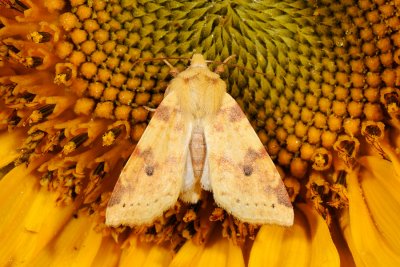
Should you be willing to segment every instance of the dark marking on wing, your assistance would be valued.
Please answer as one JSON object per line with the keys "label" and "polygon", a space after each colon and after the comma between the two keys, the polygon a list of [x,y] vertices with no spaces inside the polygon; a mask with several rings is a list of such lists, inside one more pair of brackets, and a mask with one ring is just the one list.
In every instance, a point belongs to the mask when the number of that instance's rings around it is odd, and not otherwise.
{"label": "dark marking on wing", "polygon": [[146,165],[145,170],[147,176],[152,176],[154,173],[154,167],[152,166],[147,166]]}
{"label": "dark marking on wing", "polygon": [[280,180],[278,185],[276,187],[272,187],[268,185],[266,186],[265,190],[267,193],[268,194],[276,195],[277,197],[278,203],[288,207],[291,208],[292,206],[284,185],[282,181]]}
{"label": "dark marking on wing", "polygon": [[118,181],[115,186],[114,191],[108,203],[109,208],[110,207],[116,205],[118,205],[121,201],[121,196],[126,195],[126,192],[128,192],[132,190],[132,189],[128,183],[126,186],[122,185],[122,182]]}
{"label": "dark marking on wing", "polygon": [[228,112],[229,112],[229,118],[230,122],[237,122],[247,117],[245,115],[239,106],[237,105],[235,105],[231,107]]}
{"label": "dark marking on wing", "polygon": [[167,122],[169,119],[171,115],[171,111],[169,107],[160,105],[157,109],[155,114],[153,118]]}
{"label": "dark marking on wing", "polygon": [[250,176],[253,172],[253,167],[249,165],[244,165],[243,168],[243,172],[245,175],[246,176]]}
{"label": "dark marking on wing", "polygon": [[[156,165],[154,161],[154,154],[151,148],[148,148],[144,150],[140,150],[139,147],[136,147],[131,157],[140,158],[142,158],[146,166],[153,166],[153,169],[155,165]],[[129,168],[124,168],[121,173],[120,176],[125,175],[125,173],[130,171]]]}
{"label": "dark marking on wing", "polygon": [[249,176],[253,174],[254,172],[258,172],[259,170],[255,164],[256,160],[262,157],[258,152],[251,148],[248,148],[243,160],[243,172],[245,176]]}
{"label": "dark marking on wing", "polygon": [[150,165],[154,160],[154,154],[151,148],[149,148],[141,152],[138,156],[143,158],[145,163]]}
{"label": "dark marking on wing", "polygon": [[261,153],[260,153],[255,150],[251,148],[248,148],[248,149],[245,156],[245,162],[253,162],[258,159],[263,157],[262,156]]}
{"label": "dark marking on wing", "polygon": [[145,158],[149,156],[150,155],[152,155],[152,151],[151,148],[148,148],[144,150],[141,150],[137,147],[136,146],[134,153],[136,155],[139,157],[141,157]]}

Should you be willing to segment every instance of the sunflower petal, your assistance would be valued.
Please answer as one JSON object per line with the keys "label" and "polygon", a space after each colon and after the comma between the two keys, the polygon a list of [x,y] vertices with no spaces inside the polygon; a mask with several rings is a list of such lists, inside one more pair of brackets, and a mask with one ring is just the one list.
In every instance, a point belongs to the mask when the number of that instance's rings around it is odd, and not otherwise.
{"label": "sunflower petal", "polygon": [[203,251],[204,247],[203,245],[197,245],[191,240],[185,243],[173,259],[170,265],[170,267],[180,267],[189,266],[193,264],[194,262],[198,262],[198,260],[200,256]]}
{"label": "sunflower petal", "polygon": [[233,244],[231,240],[224,238],[218,234],[213,234],[210,238],[206,244],[200,255],[198,259],[197,265],[198,267],[209,266],[245,267],[243,256],[242,252],[239,246]]}
{"label": "sunflower petal", "polygon": [[[400,266],[400,255],[394,251],[387,242],[382,234],[377,228],[364,199],[364,197],[358,182],[357,171],[354,171],[349,173],[348,182],[349,211],[343,213],[340,219],[341,227],[346,240],[352,253],[357,266]],[[369,179],[367,172],[360,172],[360,180]]]}
{"label": "sunflower petal", "polygon": [[244,267],[245,265],[244,259],[243,257],[242,250],[236,245],[235,245],[230,241],[228,241],[228,250],[227,257],[228,257],[226,266],[229,267],[231,266],[235,267]]}
{"label": "sunflower petal", "polygon": [[101,245],[102,238],[102,234],[98,232],[94,229],[97,224],[90,216],[82,216],[76,219],[72,218],[68,223],[57,238],[51,242],[42,250],[40,252],[31,263],[34,266],[90,266],[92,263]]}
{"label": "sunflower petal", "polygon": [[11,134],[7,132],[3,132],[0,136],[0,142],[1,146],[0,151],[0,168],[12,162],[13,161],[17,158],[19,154],[16,150],[15,148],[20,146],[23,140],[23,136],[25,135],[24,131],[16,130]]}
{"label": "sunflower petal", "polygon": [[172,253],[167,248],[149,243],[141,242],[136,239],[138,238],[133,238],[128,241],[130,246],[122,250],[119,266],[153,266],[155,267],[160,266],[168,266],[172,259]]}
{"label": "sunflower petal", "polygon": [[[389,161],[374,157],[364,157],[360,159],[360,163],[368,169],[362,173],[361,185],[365,200],[377,229],[381,232],[383,238],[387,241],[389,246],[393,248],[394,251],[400,251],[400,229],[398,226],[400,206],[400,194],[398,193],[400,189],[400,182],[392,165]],[[375,168],[379,168],[379,171],[374,171]]]}
{"label": "sunflower petal", "polygon": [[103,240],[101,245],[97,252],[97,254],[94,260],[91,265],[93,266],[100,267],[104,266],[105,267],[113,266],[117,266],[120,258],[121,251],[119,245],[111,238],[107,238],[103,237]]}
{"label": "sunflower petal", "polygon": [[243,255],[240,247],[232,243],[232,241],[222,237],[218,234],[210,235],[210,238],[205,245],[197,245],[192,241],[187,241],[184,245],[179,251],[169,266],[172,267],[196,266],[200,267],[205,266],[234,266],[241,267],[245,266]]}
{"label": "sunflower petal", "polygon": [[152,247],[148,255],[147,256],[143,266],[156,266],[154,267],[161,266],[168,266],[168,265],[171,261],[173,256],[170,250],[166,248],[160,246],[156,246],[152,245]]}
{"label": "sunflower petal", "polygon": [[352,267],[356,267],[355,262],[348,245],[341,231],[340,227],[336,221],[335,219],[335,224],[332,224],[330,228],[331,236],[338,251],[340,258],[340,266]]}
{"label": "sunflower petal", "polygon": [[39,187],[38,178],[31,174],[32,170],[36,168],[39,163],[31,163],[28,167],[21,165],[15,168],[6,175],[0,182],[0,215],[3,220],[0,220],[0,234],[3,239],[0,254],[0,262],[12,262],[16,264],[20,264],[24,262],[29,262],[58,232],[64,225],[72,215],[75,209],[74,204],[67,207],[59,207],[55,205],[56,194],[47,191],[47,189]]}
{"label": "sunflower petal", "polygon": [[312,239],[311,249],[310,266],[340,266],[340,260],[338,252],[333,242],[330,234],[329,229],[324,219],[316,211],[312,206],[305,204],[298,204],[297,206],[306,216],[310,226],[311,232],[311,241]]}
{"label": "sunflower petal", "polygon": [[352,240],[350,223],[349,212],[348,210],[345,210],[341,213],[339,221],[342,231],[343,235],[348,246],[352,253],[352,256],[354,261],[358,267],[366,266],[361,258],[361,255],[357,253],[353,240]]}
{"label": "sunflower petal", "polygon": [[250,253],[249,267],[264,266],[308,266],[310,262],[310,257],[311,245],[307,222],[302,213],[295,209],[295,217],[293,226],[289,228],[273,225],[266,225],[262,226],[256,238],[252,249]]}

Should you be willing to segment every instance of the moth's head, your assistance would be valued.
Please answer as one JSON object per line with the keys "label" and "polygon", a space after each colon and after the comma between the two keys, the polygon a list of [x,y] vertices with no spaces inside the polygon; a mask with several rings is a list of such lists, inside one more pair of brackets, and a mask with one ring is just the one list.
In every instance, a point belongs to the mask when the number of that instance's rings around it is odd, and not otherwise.
{"label": "moth's head", "polygon": [[194,54],[191,60],[191,65],[189,66],[194,67],[207,67],[206,61],[205,60],[202,54]]}

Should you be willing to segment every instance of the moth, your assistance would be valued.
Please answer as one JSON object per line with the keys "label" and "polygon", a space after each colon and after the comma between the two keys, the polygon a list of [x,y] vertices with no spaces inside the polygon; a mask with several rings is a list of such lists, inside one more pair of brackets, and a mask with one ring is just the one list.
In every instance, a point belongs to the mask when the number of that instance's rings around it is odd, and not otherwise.
{"label": "moth", "polygon": [[155,112],[149,124],[122,171],[113,191],[106,210],[106,224],[110,226],[126,225],[130,226],[150,224],[176,203],[179,198],[186,203],[197,203],[203,190],[212,191],[215,203],[243,222],[254,224],[276,224],[290,227],[293,223],[294,212],[284,185],[278,172],[257,135],[236,101],[226,91],[226,85],[219,75],[209,70],[202,54],[194,54],[189,67],[178,75],[170,82],[163,100]]}

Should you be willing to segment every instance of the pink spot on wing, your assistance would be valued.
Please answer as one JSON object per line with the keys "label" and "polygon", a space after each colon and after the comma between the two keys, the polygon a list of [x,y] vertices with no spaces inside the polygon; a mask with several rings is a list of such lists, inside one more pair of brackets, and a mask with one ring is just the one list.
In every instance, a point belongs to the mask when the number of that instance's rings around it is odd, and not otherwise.
{"label": "pink spot on wing", "polygon": [[132,188],[130,184],[128,183],[125,185],[124,186],[121,180],[118,180],[116,184],[112,195],[108,203],[109,208],[110,207],[116,205],[117,205],[121,202],[121,198],[122,196],[127,194],[127,192],[132,191]]}
{"label": "pink spot on wing", "polygon": [[137,156],[138,156],[142,153],[139,147],[137,146],[134,150],[132,155]]}
{"label": "pink spot on wing", "polygon": [[185,127],[184,123],[180,122],[178,123],[176,123],[174,127],[174,130],[178,132],[182,132],[183,131]]}
{"label": "pink spot on wing", "polygon": [[164,121],[168,121],[170,117],[171,113],[171,111],[169,107],[165,106],[159,106],[156,111],[153,118]]}
{"label": "pink spot on wing", "polygon": [[224,131],[224,127],[223,124],[220,123],[216,123],[213,125],[215,130],[218,132],[223,132]]}
{"label": "pink spot on wing", "polygon": [[245,115],[239,106],[237,105],[233,105],[229,110],[229,116],[230,122],[237,122],[247,117]]}
{"label": "pink spot on wing", "polygon": [[264,146],[263,146],[259,148],[258,154],[263,158],[267,156],[268,154]]}
{"label": "pink spot on wing", "polygon": [[266,193],[269,195],[276,195],[277,197],[278,203],[290,208],[292,207],[288,194],[282,181],[279,176],[279,183],[274,187],[272,187],[268,185],[265,188]]}

